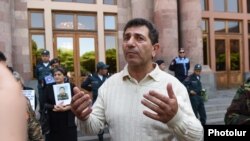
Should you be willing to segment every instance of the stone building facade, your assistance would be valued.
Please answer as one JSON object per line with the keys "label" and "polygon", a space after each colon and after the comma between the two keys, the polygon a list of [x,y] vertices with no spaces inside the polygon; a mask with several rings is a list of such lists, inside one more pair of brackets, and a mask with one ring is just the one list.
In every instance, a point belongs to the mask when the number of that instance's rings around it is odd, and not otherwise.
{"label": "stone building facade", "polygon": [[[141,17],[149,20],[155,24],[160,33],[160,38],[159,42],[161,47],[156,59],[164,59],[168,66],[172,59],[178,55],[178,48],[182,47],[185,48],[187,57],[191,58],[191,65],[190,74],[193,70],[193,66],[198,63],[203,64],[202,80],[205,88],[209,90],[211,95],[213,95],[213,91],[218,88],[229,88],[239,86],[249,76],[250,56],[249,58],[250,26],[250,20],[249,16],[250,10],[250,3],[246,0],[223,0],[223,4],[215,0],[94,0],[89,3],[81,3],[76,0],[43,0],[0,0],[0,50],[4,52],[8,59],[8,64],[23,75],[26,81],[33,80],[33,69],[34,61],[31,44],[33,40],[33,35],[41,35],[44,39],[44,48],[51,52],[51,58],[59,56],[58,49],[59,39],[71,39],[74,62],[74,67],[73,73],[77,84],[81,82],[81,63],[76,64],[82,59],[78,57],[81,51],[80,40],[85,41],[85,39],[91,39],[95,54],[95,62],[100,61],[107,62],[107,57],[106,50],[112,38],[112,45],[116,50],[116,67],[117,71],[121,70],[126,63],[124,59],[121,47],[123,28],[126,22],[132,18]],[[74,17],[88,17],[90,16],[96,26],[91,31],[74,28],[70,29],[57,29],[56,21],[56,17],[68,15]],[[34,12],[43,15],[44,26],[42,29],[38,29],[30,27],[31,16]],[[113,19],[115,27],[106,28],[106,20]]]}
{"label": "stone building facade", "polygon": [[29,80],[32,78],[30,74],[31,72],[30,52],[29,48],[28,39],[28,26],[27,5],[27,1],[25,0],[0,0],[0,50],[5,53],[7,60],[8,65],[13,66],[15,70],[21,73],[25,79],[25,80]]}
{"label": "stone building facade", "polygon": [[[118,5],[119,31],[119,46],[121,46],[122,34],[122,29],[127,21],[132,18],[138,17],[142,17],[149,20],[154,23],[159,31],[160,36],[159,40],[160,44],[160,51],[158,52],[157,59],[163,59],[169,65],[172,59],[178,55],[178,49],[181,47],[185,48],[186,56],[190,58],[191,64],[190,73],[194,72],[193,71],[193,66],[198,63],[203,65],[202,31],[200,26],[202,17],[201,16],[202,12],[200,2],[200,0],[180,0],[182,1],[175,0],[169,1],[171,0],[131,0],[130,2],[118,1]],[[211,98],[214,94],[214,90],[216,89],[215,82],[214,74],[208,65],[204,65],[203,74],[202,73],[204,87],[211,93]],[[119,58],[121,67],[125,64],[124,60],[120,59]],[[122,50],[119,50],[119,54],[123,55],[122,54]]]}

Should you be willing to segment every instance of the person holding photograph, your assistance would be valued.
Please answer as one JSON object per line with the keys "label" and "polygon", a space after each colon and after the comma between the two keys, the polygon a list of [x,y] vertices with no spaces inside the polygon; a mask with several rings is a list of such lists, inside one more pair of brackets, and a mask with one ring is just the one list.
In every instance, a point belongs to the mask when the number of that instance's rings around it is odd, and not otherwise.
{"label": "person holding photograph", "polygon": [[57,96],[58,101],[63,100],[69,99],[69,97],[67,93],[65,92],[65,88],[64,87],[60,87],[59,90],[59,94]]}
{"label": "person holding photograph", "polygon": [[[55,80],[55,83],[45,88],[45,108],[48,110],[50,131],[46,136],[46,141],[77,141],[77,130],[75,122],[75,116],[71,111],[71,107],[72,106],[63,104],[63,102],[57,105],[55,101],[57,101],[55,99],[53,85],[61,84],[65,84],[64,78],[66,77],[66,73],[65,69],[61,67],[56,67],[58,68],[53,69],[53,76]],[[70,83],[71,95],[73,95],[72,93],[75,86],[73,83]]]}

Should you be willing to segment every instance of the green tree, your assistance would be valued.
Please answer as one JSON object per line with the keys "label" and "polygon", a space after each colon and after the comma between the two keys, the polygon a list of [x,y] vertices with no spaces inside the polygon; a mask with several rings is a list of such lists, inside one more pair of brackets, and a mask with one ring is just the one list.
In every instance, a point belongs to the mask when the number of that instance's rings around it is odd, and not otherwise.
{"label": "green tree", "polygon": [[111,49],[106,50],[106,62],[109,66],[109,72],[112,73],[112,74],[117,72],[117,68],[116,53],[116,49],[115,48],[111,48]]}
{"label": "green tree", "polygon": [[80,58],[80,62],[81,68],[80,66],[81,70],[80,70],[82,75],[85,75],[89,73],[94,73],[95,71],[95,61],[96,57],[95,56],[95,52],[93,51],[89,51],[91,52],[87,52],[83,54]]}
{"label": "green tree", "polygon": [[60,48],[56,51],[58,51],[58,57],[61,63],[61,65],[67,69],[67,71],[73,72],[74,70],[73,54],[73,50],[69,49]]}

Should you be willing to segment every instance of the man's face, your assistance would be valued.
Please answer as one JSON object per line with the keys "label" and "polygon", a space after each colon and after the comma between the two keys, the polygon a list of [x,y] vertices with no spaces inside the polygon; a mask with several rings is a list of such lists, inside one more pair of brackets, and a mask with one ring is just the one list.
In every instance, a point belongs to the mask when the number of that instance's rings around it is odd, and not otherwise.
{"label": "man's face", "polygon": [[108,69],[106,68],[102,68],[104,69],[100,69],[100,74],[103,75],[107,75],[108,73]]}
{"label": "man's face", "polygon": [[64,88],[60,88],[59,93],[61,94],[65,94],[65,89]]}
{"label": "man's face", "polygon": [[185,57],[185,51],[184,50],[180,50],[179,53],[180,58],[181,57]]}
{"label": "man's face", "polygon": [[137,27],[133,27],[127,28],[127,29],[124,34],[123,41],[123,50],[125,58],[129,65],[133,66],[144,65],[152,62],[152,57],[154,57],[158,48],[157,49],[154,45],[153,46],[149,37],[149,30],[145,27],[147,26],[135,26]]}
{"label": "man's face", "polygon": [[59,63],[55,63],[51,65],[51,67],[52,69],[60,66],[60,64]]}
{"label": "man's face", "polygon": [[164,63],[162,63],[159,65],[160,69],[164,71],[166,68],[166,64]]}
{"label": "man's face", "polygon": [[200,75],[201,74],[201,70],[196,70],[198,69],[194,70],[194,72],[196,75]]}
{"label": "man's face", "polygon": [[45,63],[49,62],[50,56],[48,55],[42,55],[41,58],[42,56],[42,61]]}

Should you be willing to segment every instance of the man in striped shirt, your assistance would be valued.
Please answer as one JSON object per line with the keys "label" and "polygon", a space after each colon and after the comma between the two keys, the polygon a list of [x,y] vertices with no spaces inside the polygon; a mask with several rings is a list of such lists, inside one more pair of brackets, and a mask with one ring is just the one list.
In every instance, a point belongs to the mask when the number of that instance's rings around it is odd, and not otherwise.
{"label": "man in striped shirt", "polygon": [[158,41],[158,32],[152,23],[144,19],[138,18],[129,21],[124,28],[122,48],[127,64],[122,71],[113,75],[105,81],[98,91],[98,96],[95,104],[91,107],[91,101],[90,97],[82,92],[78,89],[74,89],[74,95],[71,104],[72,110],[80,121],[80,128],[87,134],[96,134],[107,124],[110,132],[111,140],[116,141],[173,141],[177,140],[194,141],[198,141],[203,140],[203,128],[200,122],[194,114],[192,109],[187,91],[184,85],[173,76],[159,69],[160,68],[152,61],[160,47]]}

